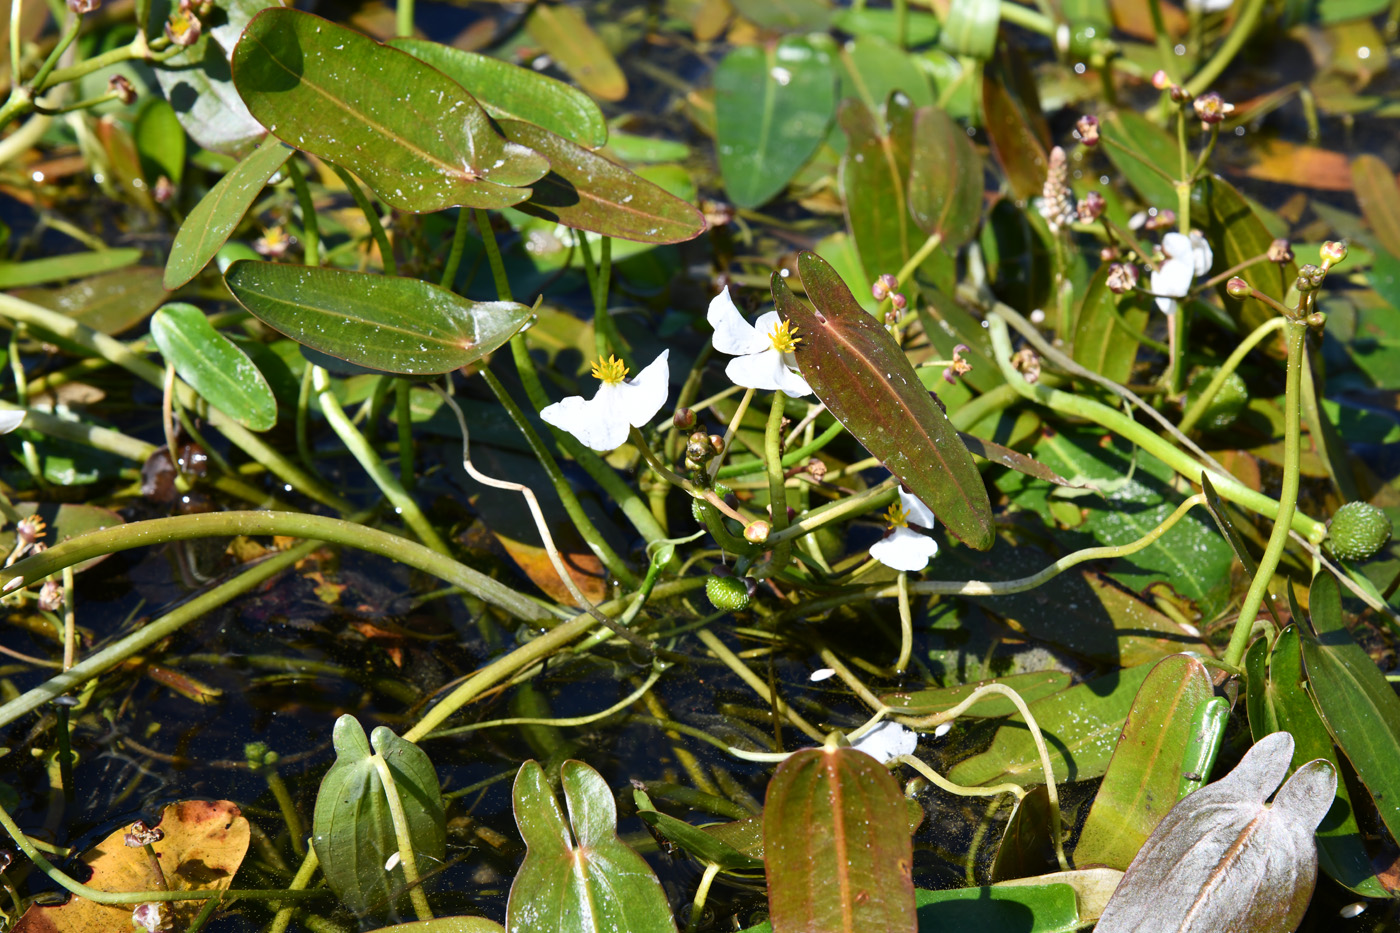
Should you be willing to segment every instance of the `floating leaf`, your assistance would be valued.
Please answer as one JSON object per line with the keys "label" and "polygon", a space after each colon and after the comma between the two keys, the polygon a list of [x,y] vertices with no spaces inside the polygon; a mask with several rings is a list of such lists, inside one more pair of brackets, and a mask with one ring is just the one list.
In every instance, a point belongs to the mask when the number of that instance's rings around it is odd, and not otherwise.
{"label": "floating leaf", "polygon": [[[144,848],[126,846],[123,840],[130,828],[129,823],[114,831],[81,857],[93,874],[85,883],[99,890],[113,892],[150,891],[162,886],[174,891],[227,890],[245,856],[250,838],[250,826],[236,805],[228,801],[189,801],[167,804],[158,824],[165,837],[151,844],[161,864],[165,884],[158,883]],[[75,897],[60,906],[32,906],[13,928],[13,933],[96,933],[132,929],[132,905],[104,905],[83,897]],[[199,912],[205,901],[190,900],[168,903],[162,910],[174,929],[186,929]]]}
{"label": "floating leaf", "polygon": [[[974,930],[980,933],[1073,933],[1084,928],[1085,922],[1094,918],[1082,916],[1078,908],[1076,889],[1068,883],[1032,884],[1001,884],[988,887],[972,887],[938,890],[915,889],[914,895],[919,933],[944,933]],[[773,933],[774,926],[764,922],[742,933]],[[821,929],[846,929],[834,927]]]}
{"label": "floating leaf", "polygon": [[676,928],[662,887],[644,860],[616,835],[616,807],[611,791],[598,773],[580,761],[568,760],[561,766],[561,783],[570,814],[567,824],[539,763],[528,760],[517,774],[513,793],[515,820],[527,847],[526,855],[512,885],[507,906],[506,926],[514,933],[675,933]]}
{"label": "floating leaf", "polygon": [[1400,838],[1400,703],[1391,684],[1348,631],[1343,620],[1338,583],[1324,570],[1314,578],[1309,596],[1309,615],[1314,634],[1301,637],[1304,667],[1314,702],[1330,734],[1349,760],[1374,801],[1378,812],[1393,838]]}
{"label": "floating leaf", "polygon": [[[1149,313],[1145,302],[1133,297],[1122,300],[1106,286],[1111,267],[1108,262],[1099,267],[1085,292],[1076,315],[1073,354],[1075,361],[1117,383],[1124,384],[1130,379],[1139,349],[1138,334],[1148,325]],[[1128,325],[1126,330],[1120,321]]]}
{"label": "floating leaf", "polygon": [[551,57],[556,63],[593,96],[606,101],[621,101],[628,93],[627,79],[610,51],[590,26],[580,9],[564,4],[540,4],[533,5],[525,22],[526,31]]}
{"label": "floating leaf", "polygon": [[[881,700],[899,713],[907,715],[922,715],[950,709],[960,703],[978,689],[990,683],[997,683],[1013,689],[1028,703],[1059,692],[1070,686],[1071,676],[1064,671],[1046,670],[1012,675],[950,687],[884,695]],[[1006,696],[988,693],[960,715],[967,718],[992,718],[1013,715],[1017,708]]]}
{"label": "floating leaf", "polygon": [[11,296],[61,313],[104,334],[114,336],[132,328],[143,320],[168,297],[162,282],[161,270],[149,267],[136,267],[89,277],[55,289],[29,289],[12,291]]}
{"label": "floating leaf", "polygon": [[372,933],[505,933],[505,928],[495,922],[479,917],[443,917],[430,920],[404,923],[378,929]]}
{"label": "floating leaf", "polygon": [[1367,222],[1383,247],[1394,256],[1400,256],[1400,190],[1397,186],[1395,174],[1385,162],[1372,154],[1362,154],[1352,162],[1352,181],[1357,201]]}
{"label": "floating leaf", "polygon": [[154,314],[151,324],[151,334],[162,354],[183,380],[213,406],[251,430],[266,431],[275,425],[277,412],[276,401],[264,377],[243,351],[212,327],[203,311],[189,304],[176,302],[166,305]]}
{"label": "floating leaf", "polygon": [[1212,696],[1212,684],[1203,663],[1187,655],[1175,655],[1156,664],[1137,693],[1105,775],[1084,824],[1074,855],[1077,864],[1099,864],[1124,871],[1152,832],[1177,800],[1183,757],[1194,730],[1193,711]]}
{"label": "floating leaf", "polygon": [[914,222],[927,235],[941,235],[943,249],[954,253],[973,237],[980,221],[983,201],[983,167],[981,159],[966,134],[942,109],[921,107],[915,114],[908,191],[909,210]]}
{"label": "floating leaf", "polygon": [[344,904],[359,915],[384,908],[395,895],[402,896],[406,885],[402,864],[386,869],[390,856],[400,851],[375,757],[382,758],[392,777],[401,803],[420,872],[445,857],[445,814],[436,774],[425,752],[382,726],[375,729],[369,741],[355,717],[345,714],[337,719],[332,734],[337,759],[322,780],[315,804],[312,842],[328,885]]}
{"label": "floating leaf", "polygon": [[376,370],[413,375],[441,374],[470,364],[499,347],[528,321],[530,310],[514,302],[473,302],[423,280],[244,260],[230,266],[224,279],[240,304],[270,326],[316,350]]}
{"label": "floating leaf", "polygon": [[740,208],[756,208],[780,192],[824,140],[836,105],[832,44],[828,38],[788,37],[775,45],[735,47],[725,57],[714,71],[715,111],[718,162],[728,196]]}
{"label": "floating leaf", "polygon": [[763,29],[774,32],[817,31],[825,30],[832,15],[831,6],[824,0],[744,0],[737,7],[738,12],[746,19]]}
{"label": "floating leaf", "polygon": [[889,771],[871,756],[851,748],[814,748],[797,752],[782,763],[769,782],[763,814],[765,855],[771,922],[775,933],[815,933],[875,930],[890,933],[917,931],[912,874],[912,842],[906,817],[904,798]]}
{"label": "floating leaf", "polygon": [[[1118,736],[1139,688],[1151,670],[1146,664],[1105,675],[1030,704],[1031,712],[1045,736],[1056,781],[1085,780],[1103,775],[1112,756]],[[1026,724],[1016,715],[998,728],[989,749],[957,763],[947,774],[949,780],[962,785],[986,785],[1011,782],[1026,786],[1045,782],[1039,755]]]}
{"label": "floating leaf", "polygon": [[952,534],[978,550],[987,550],[994,540],[989,499],[975,466],[944,414],[923,388],[902,349],[882,326],[860,307],[838,275],[817,255],[804,251],[798,258],[799,275],[816,312],[796,298],[778,273],[772,276],[772,292],[780,315],[796,326],[801,337],[796,356],[801,373],[835,417],[915,495],[929,506]]}
{"label": "floating leaf", "polygon": [[1081,484],[1075,483],[1061,476],[1044,464],[1025,454],[1000,444],[959,431],[957,436],[972,454],[986,460],[1000,464],[1012,470],[1067,488],[1086,488]]}
{"label": "floating leaf", "polygon": [[585,94],[567,84],[533,70],[487,55],[466,51],[423,39],[399,37],[389,41],[389,45],[408,53],[437,69],[469,91],[493,118],[529,122],[587,148],[595,149],[608,142],[609,132],[604,116],[596,104]]}
{"label": "floating leaf", "polygon": [[164,284],[166,289],[175,290],[192,280],[217,254],[268,182],[289,159],[293,151],[274,138],[268,137],[261,145],[224,175],[193,209],[176,234],[165,269]]}
{"label": "floating leaf", "polygon": [[539,126],[514,120],[502,120],[499,127],[509,140],[528,147],[547,158],[551,167],[549,173],[535,183],[529,200],[516,207],[523,212],[575,228],[644,243],[675,243],[695,238],[705,229],[705,220],[699,210],[625,168]]}
{"label": "floating leaf", "polygon": [[[1254,746],[1227,777],[1182,799],[1171,809],[1130,866],[1096,927],[1097,933],[1125,933],[1150,929],[1202,933],[1231,930],[1286,933],[1295,929],[1306,908],[1316,881],[1317,856],[1312,834],[1331,805],[1336,785],[1336,772],[1324,761],[1312,761],[1300,768],[1279,788],[1293,755],[1293,737],[1281,732],[1267,736]],[[1278,788],[1271,806],[1264,802]]]}
{"label": "floating leaf", "polygon": [[131,266],[140,260],[142,250],[134,248],[121,248],[91,252],[73,253],[54,256],[17,263],[0,261],[0,288],[4,290],[90,276]]}
{"label": "floating leaf", "polygon": [[413,212],[430,212],[454,206],[500,208],[518,203],[530,195],[527,185],[541,177],[549,167],[542,157],[500,137],[484,110],[460,85],[412,56],[316,16],[288,8],[273,8],[260,13],[248,26],[233,56],[234,83],[254,116],[283,141],[353,171],[389,205]]}
{"label": "floating leaf", "polygon": [[855,32],[855,38],[840,48],[839,59],[842,66],[838,95],[839,99],[856,98],[873,112],[879,110],[890,96],[897,92],[905,96],[913,107],[933,106],[934,98],[928,77],[912,55],[888,41],[868,33]]}
{"label": "floating leaf", "polygon": [[897,95],[889,100],[882,119],[856,100],[846,100],[839,108],[838,121],[847,137],[847,148],[840,167],[840,183],[847,222],[866,276],[872,281],[883,273],[898,272],[917,246],[912,241],[917,232],[905,207],[912,141],[913,114]]}

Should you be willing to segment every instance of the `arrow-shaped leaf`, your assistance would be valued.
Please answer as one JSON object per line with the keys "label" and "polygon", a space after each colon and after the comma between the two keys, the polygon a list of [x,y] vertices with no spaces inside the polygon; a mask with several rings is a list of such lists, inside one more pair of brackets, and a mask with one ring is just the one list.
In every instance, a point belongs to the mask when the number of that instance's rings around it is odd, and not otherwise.
{"label": "arrow-shaped leaf", "polygon": [[795,356],[802,375],[834,416],[916,496],[928,505],[953,535],[980,551],[990,548],[994,539],[989,498],[971,456],[938,404],[923,387],[903,351],[886,330],[858,304],[833,267],[811,252],[803,252],[798,258],[799,273],[815,311],[796,298],[780,275],[774,274],[771,287],[779,314],[797,327],[800,339]]}

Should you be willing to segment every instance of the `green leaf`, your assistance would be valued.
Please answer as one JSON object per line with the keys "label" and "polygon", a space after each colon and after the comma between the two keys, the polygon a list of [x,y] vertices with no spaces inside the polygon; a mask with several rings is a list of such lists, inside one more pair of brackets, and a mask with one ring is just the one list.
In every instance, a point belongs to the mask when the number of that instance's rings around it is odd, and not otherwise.
{"label": "green leaf", "polygon": [[[867,39],[878,39],[888,46],[898,41],[899,15],[894,9],[847,8],[836,10],[832,18],[832,24],[844,32],[854,36],[856,45]],[[939,19],[935,15],[915,9],[904,10],[907,45],[916,49],[929,44],[936,40],[940,31]]]}
{"label": "green leaf", "polygon": [[1156,664],[1140,688],[1082,830],[1074,854],[1076,864],[1100,864],[1125,871],[1153,830],[1176,802],[1184,753],[1194,730],[1193,714],[1197,707],[1212,696],[1213,686],[1204,665],[1187,655],[1175,655]]}
{"label": "green leaf", "polygon": [[816,312],[795,297],[780,275],[772,275],[772,291],[779,314],[797,327],[801,340],[795,353],[800,372],[833,415],[917,497],[927,504],[952,534],[978,550],[987,550],[994,540],[990,505],[985,488],[971,457],[945,416],[923,387],[903,351],[884,328],[859,306],[841,279],[826,262],[806,250],[798,258],[798,273]]}
{"label": "green leaf", "polygon": [[989,59],[994,52],[1000,17],[1000,3],[996,0],[951,0],[940,38],[941,45],[953,54],[984,60]]}
{"label": "green leaf", "polygon": [[54,289],[25,289],[12,291],[13,297],[59,312],[102,333],[113,336],[128,330],[143,320],[168,297],[162,282],[161,270],[149,267],[137,267],[97,275]]}
{"label": "green leaf", "polygon": [[135,248],[119,248],[92,252],[72,253],[32,260],[20,263],[0,261],[0,288],[5,290],[89,276],[124,268],[140,261],[142,250]]}
{"label": "green leaf", "polygon": [[1357,157],[1352,163],[1353,188],[1363,214],[1382,247],[1392,255],[1400,256],[1400,189],[1397,185],[1395,174],[1383,160],[1371,154],[1364,154]]}
{"label": "green leaf", "polygon": [[625,168],[535,124],[503,119],[499,126],[510,141],[529,147],[549,160],[551,171],[535,183],[529,200],[517,206],[519,211],[576,228],[643,243],[675,243],[695,238],[705,229],[705,220],[699,210]]}
{"label": "green leaf", "polygon": [[621,101],[628,93],[627,79],[610,51],[590,26],[581,10],[565,4],[536,4],[531,9],[525,23],[526,30],[532,39],[545,49],[554,61],[589,93],[605,101]]}
{"label": "green leaf", "polygon": [[1076,316],[1073,343],[1073,356],[1076,362],[1120,384],[1129,382],[1139,348],[1139,339],[1119,324],[1120,317],[1134,332],[1141,333],[1148,323],[1149,315],[1146,303],[1133,297],[1123,301],[1106,286],[1111,264],[1103,263],[1099,267],[1083,297]]}
{"label": "green leaf", "polygon": [[161,174],[177,187],[182,181],[186,150],[185,133],[172,106],[161,98],[152,98],[141,109],[133,129],[133,137],[145,171],[147,183],[153,187]]}
{"label": "green leaf", "polygon": [[[1290,732],[1296,744],[1292,762],[1293,770],[1314,759],[1324,759],[1341,772],[1332,740],[1308,692],[1302,666],[1302,650],[1297,626],[1290,625],[1278,635],[1270,656],[1266,699],[1274,721],[1274,728],[1259,733],[1250,727],[1256,741],[1273,731]],[[1375,876],[1357,821],[1346,782],[1338,781],[1336,800],[1316,832],[1321,867],[1327,874],[1352,891],[1367,897],[1389,897],[1390,893]]]}
{"label": "green leaf", "polygon": [[378,929],[372,933],[505,933],[505,928],[495,922],[479,917],[445,917],[430,920],[404,923]]}
{"label": "green leaf", "polygon": [[736,9],[745,19],[763,29],[772,32],[820,31],[825,30],[832,16],[831,5],[823,0],[745,0]]}
{"label": "green leaf", "polygon": [[824,37],[806,38],[789,36],[775,45],[734,47],[714,71],[717,156],[726,191],[736,207],[757,208],[780,192],[824,140],[836,105],[832,42]]}
{"label": "green leaf", "polygon": [[[1108,674],[1030,704],[1031,713],[1044,733],[1056,781],[1085,780],[1103,775],[1112,756],[1118,736],[1135,697],[1151,668],[1144,665]],[[1045,782],[1039,756],[1029,731],[1021,717],[1015,715],[997,729],[990,748],[958,763],[947,774],[948,779],[961,785],[987,785],[1008,782],[1029,786]]]}
{"label": "green leaf", "polygon": [[[1209,176],[1199,181],[1193,193],[1193,223],[1199,224],[1214,250],[1214,269],[1229,269],[1250,261],[1267,252],[1273,238],[1245,199],[1233,186],[1218,176]],[[1282,302],[1297,275],[1296,263],[1291,262],[1283,266],[1268,262],[1254,262],[1239,273],[1252,287]],[[1223,281],[1218,288],[1228,314],[1241,324],[1241,332],[1249,332],[1277,314],[1261,301],[1228,297]]]}
{"label": "green leaf", "polygon": [[1048,165],[1049,135],[1033,81],[1025,72],[1026,64],[1004,54],[995,61],[989,61],[983,69],[982,98],[985,127],[993,154],[1002,168],[1012,192],[1019,201],[1026,202],[1042,193]]}
{"label": "green leaf", "polygon": [[513,933],[675,933],[676,928],[666,896],[647,863],[616,835],[616,806],[611,792],[599,774],[580,761],[568,760],[561,766],[561,782],[569,812],[568,824],[538,762],[526,761],[517,775],[513,793],[515,820],[528,849],[512,885],[507,906],[506,926]]}
{"label": "green leaf", "polygon": [[941,235],[943,250],[954,253],[974,236],[981,218],[983,198],[983,167],[981,159],[965,132],[942,109],[921,107],[915,114],[909,181],[909,210],[914,222],[927,235]]}
{"label": "green leaf", "polygon": [[405,881],[402,865],[385,869],[390,856],[399,850],[384,788],[373,759],[375,752],[384,759],[394,782],[404,813],[420,872],[443,860],[446,850],[445,814],[436,774],[425,752],[381,725],[372,733],[373,749],[358,721],[347,713],[336,720],[332,736],[337,758],[321,782],[314,811],[312,843],[328,885],[348,908],[361,915],[384,908],[396,892],[402,897]]}
{"label": "green leaf", "polygon": [[243,351],[212,327],[202,310],[186,303],[170,303],[156,312],[151,321],[151,334],[165,359],[174,366],[177,374],[209,403],[251,430],[266,431],[275,425],[277,412],[276,400],[263,375]]}
{"label": "green leaf", "polygon": [[1101,147],[1114,166],[1135,190],[1144,204],[1161,209],[1176,209],[1178,200],[1173,182],[1159,172],[1175,177],[1180,170],[1180,157],[1176,139],[1140,113],[1129,109],[1120,109],[1101,114],[1101,132],[1106,140]]}
{"label": "green leaf", "polygon": [[907,97],[913,107],[933,106],[934,96],[927,76],[911,54],[876,36],[859,35],[839,50],[840,63],[843,67],[840,76],[839,99],[856,98],[873,112],[878,111],[892,94],[898,92]]}
{"label": "green leaf", "polygon": [[633,796],[637,806],[639,816],[655,831],[701,861],[716,864],[727,871],[747,871],[762,870],[764,866],[763,858],[755,858],[730,846],[705,828],[699,827],[657,811],[644,791],[634,788]]}
{"label": "green leaf", "polygon": [[1052,817],[1047,786],[1043,784],[1035,787],[1014,802],[989,872],[989,880],[997,882],[1032,877],[1040,874],[1056,861],[1055,848],[1051,833]]}
{"label": "green leaf", "polygon": [[[1084,927],[1085,922],[1092,919],[1080,916],[1075,888],[1066,883],[1032,884],[1013,884],[940,890],[916,889],[914,893],[919,933],[958,933],[975,930],[979,933],[1071,933]],[[772,933],[774,927],[767,922],[748,929],[743,933]]]}
{"label": "green leaf", "polygon": [[1394,838],[1400,838],[1400,698],[1369,656],[1354,640],[1343,621],[1338,583],[1325,570],[1314,578],[1309,597],[1309,612],[1313,633],[1301,638],[1304,668],[1316,708],[1336,744],[1341,748],[1374,800],[1379,815]]}
{"label": "green leaf", "polygon": [[465,51],[427,40],[401,37],[389,41],[389,45],[408,53],[437,69],[469,91],[493,118],[529,122],[587,148],[595,149],[608,142],[609,130],[601,110],[587,95],[569,85],[536,71],[488,55]]}
{"label": "green leaf", "polygon": [[771,922],[775,933],[878,930],[887,933],[917,930],[912,874],[912,843],[900,788],[887,769],[869,755],[851,748],[814,748],[797,752],[779,765],[768,786],[763,814],[765,855]]}
{"label": "green leaf", "polygon": [[[881,701],[904,715],[924,715],[950,709],[960,703],[978,689],[990,683],[997,683],[1013,689],[1028,703],[1059,692],[1069,687],[1072,678],[1067,672],[1055,670],[1022,673],[950,687],[920,690],[912,692],[882,695]],[[1017,710],[1009,699],[1001,695],[989,694],[980,699],[959,716],[969,718],[992,718],[1013,715]]]}
{"label": "green leaf", "polygon": [[253,18],[233,54],[234,83],[252,114],[282,141],[353,171],[387,204],[413,212],[431,212],[454,206],[500,208],[518,203],[530,195],[527,185],[541,177],[549,167],[543,157],[501,138],[483,108],[457,83],[407,53],[384,46],[352,30],[291,8],[272,8]]}
{"label": "green leaf", "polygon": [[495,350],[521,328],[530,317],[530,309],[514,302],[473,302],[423,280],[271,263],[240,261],[229,267],[225,279],[236,300],[263,322],[311,348],[371,369],[410,375],[442,374],[472,363]]}
{"label": "green leaf", "polygon": [[847,137],[847,148],[840,167],[840,184],[847,222],[865,273],[872,281],[882,274],[899,272],[916,247],[910,240],[918,234],[905,207],[911,150],[913,114],[897,94],[891,98],[883,119],[856,100],[843,101],[838,112],[838,121]]}
{"label": "green leaf", "polygon": [[[94,505],[81,503],[54,503],[14,502],[14,512],[21,518],[37,514],[45,523],[48,532],[39,539],[49,546],[93,532],[115,527],[124,523],[124,519],[117,512]],[[14,524],[0,530],[0,548],[7,555],[13,551],[17,541]],[[88,569],[109,557],[110,552],[74,565],[74,573]]]}
{"label": "green leaf", "polygon": [[222,177],[219,181],[198,203],[180,227],[172,244],[164,275],[164,287],[172,291],[191,281],[222,248],[268,182],[285,164],[293,152],[274,137],[268,137],[261,145]]}

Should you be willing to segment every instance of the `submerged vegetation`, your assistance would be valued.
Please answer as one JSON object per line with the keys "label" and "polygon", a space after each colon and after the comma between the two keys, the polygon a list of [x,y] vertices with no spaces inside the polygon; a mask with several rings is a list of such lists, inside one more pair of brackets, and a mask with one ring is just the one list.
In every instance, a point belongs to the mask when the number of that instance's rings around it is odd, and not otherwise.
{"label": "submerged vegetation", "polygon": [[1391,59],[1400,5],[1373,0],[1078,0],[1074,2],[765,0],[291,7],[251,0],[15,0],[3,29],[8,93],[0,107],[0,321],[6,329],[0,593],[0,930],[526,931],[1375,930],[1395,928],[1400,828],[1400,702],[1393,689],[1400,553],[1390,534],[1400,506],[1400,196]]}

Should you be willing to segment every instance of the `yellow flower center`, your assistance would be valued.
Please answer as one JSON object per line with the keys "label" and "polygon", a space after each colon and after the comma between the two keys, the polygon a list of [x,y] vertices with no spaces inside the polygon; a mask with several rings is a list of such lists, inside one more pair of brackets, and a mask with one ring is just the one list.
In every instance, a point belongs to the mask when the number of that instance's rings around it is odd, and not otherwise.
{"label": "yellow flower center", "polygon": [[289,238],[284,228],[279,225],[266,229],[263,238],[266,245],[270,247],[275,247],[287,242]]}
{"label": "yellow flower center", "polygon": [[885,515],[885,520],[891,529],[899,528],[908,526],[909,512],[897,502],[890,505]]}
{"label": "yellow flower center", "polygon": [[600,358],[592,367],[592,376],[607,385],[616,385],[621,384],[627,374],[628,370],[624,362],[612,355],[605,361]]}
{"label": "yellow flower center", "polygon": [[797,328],[788,321],[781,321],[773,329],[770,335],[771,347],[780,353],[790,353],[794,351],[801,338],[797,336]]}

